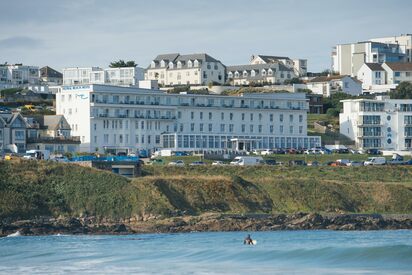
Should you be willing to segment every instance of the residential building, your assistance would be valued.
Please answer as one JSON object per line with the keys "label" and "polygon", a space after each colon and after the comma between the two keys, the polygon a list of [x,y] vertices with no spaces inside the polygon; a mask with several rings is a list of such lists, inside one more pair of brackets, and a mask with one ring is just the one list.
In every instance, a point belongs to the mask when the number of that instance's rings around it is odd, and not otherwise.
{"label": "residential building", "polygon": [[40,80],[42,84],[50,86],[62,85],[63,83],[63,74],[59,72],[48,66],[47,66],[40,68]]}
{"label": "residential building", "polygon": [[358,95],[362,93],[362,83],[355,78],[345,75],[337,75],[335,76],[324,76],[316,77],[310,80],[304,84],[294,84],[294,90],[301,89],[307,89],[311,90],[313,94],[317,94],[321,95],[325,97],[330,97],[334,93],[341,92],[352,95]]}
{"label": "residential building", "polygon": [[66,68],[63,71],[63,85],[95,84],[100,84],[120,86],[134,86],[138,85],[139,80],[144,80],[144,69],[139,67],[123,67],[109,68],[103,69],[99,67],[86,67],[82,68],[76,67]]}
{"label": "residential building", "polygon": [[268,64],[279,63],[279,62],[286,66],[288,68],[293,70],[295,76],[299,77],[308,75],[307,74],[307,60],[305,59],[292,59],[288,57],[279,56],[257,55],[252,55],[251,58],[250,63],[251,65],[260,64]]}
{"label": "residential building", "polygon": [[26,130],[29,126],[23,117],[18,113],[0,112],[0,152],[7,150],[12,150],[12,147],[16,147],[18,153],[24,153],[26,150]]}
{"label": "residential building", "polygon": [[30,127],[27,130],[27,149],[46,150],[55,153],[78,152],[79,150],[80,138],[71,136],[71,128],[67,121],[63,115],[45,115],[41,116],[37,116],[26,118],[26,120]]}
{"label": "residential building", "polygon": [[399,36],[394,36],[379,38],[374,38],[369,40],[371,41],[378,42],[386,44],[395,44],[399,45],[400,49],[406,56],[406,62],[412,62],[412,34],[402,34]]}
{"label": "residential building", "polygon": [[23,88],[29,85],[39,85],[39,68],[36,66],[30,66],[19,64],[0,64],[0,89],[15,88]]}
{"label": "residential building", "polygon": [[227,72],[227,78],[231,85],[239,86],[242,85],[249,85],[253,83],[258,84],[283,84],[285,80],[290,79],[297,76],[294,73],[293,69],[287,67],[280,62],[275,62],[277,63],[261,64],[245,65],[231,66],[227,66],[226,70]]}
{"label": "residential building", "polygon": [[379,97],[376,99],[366,99],[342,100],[343,104],[343,111],[340,115],[340,133],[355,141],[357,147],[363,149],[402,150],[410,150],[412,147],[412,100],[389,99],[389,97]]}
{"label": "residential building", "polygon": [[381,64],[385,62],[407,62],[408,60],[407,55],[402,47],[397,43],[385,43],[368,41],[354,43],[337,45],[332,52],[332,70],[342,75],[357,76],[359,70],[364,63],[379,63]]}
{"label": "residential building", "polygon": [[109,152],[116,153],[121,152],[152,151],[162,149],[177,151],[242,151],[256,149],[279,148],[309,148],[320,146],[320,136],[307,136],[307,119],[308,103],[304,93],[244,94],[240,96],[203,95],[183,94],[169,94],[161,91],[129,87],[118,87],[103,85],[81,85],[77,86],[64,86],[56,96],[56,114],[64,115],[72,129],[73,135],[80,136],[81,140],[80,150],[87,152]]}
{"label": "residential building", "polygon": [[174,53],[172,54],[165,54],[159,55],[154,59],[146,70],[145,77],[146,80],[158,80],[159,84],[164,86],[187,85],[207,85],[210,83],[225,84],[225,66],[218,60],[205,53],[197,54],[180,55],[179,53]]}
{"label": "residential building", "polygon": [[323,114],[324,110],[323,109],[323,96],[319,94],[307,93],[306,96],[309,102],[309,113],[314,114]]}
{"label": "residential building", "polygon": [[357,74],[357,79],[359,79],[362,83],[362,88],[365,90],[372,90],[373,86],[378,85],[382,85],[386,84],[386,72],[382,65],[378,63],[364,63],[360,68]]}
{"label": "residential building", "polygon": [[382,64],[383,69],[385,69],[386,73],[387,84],[398,84],[405,81],[408,82],[412,82],[412,63],[388,63],[390,62]]}

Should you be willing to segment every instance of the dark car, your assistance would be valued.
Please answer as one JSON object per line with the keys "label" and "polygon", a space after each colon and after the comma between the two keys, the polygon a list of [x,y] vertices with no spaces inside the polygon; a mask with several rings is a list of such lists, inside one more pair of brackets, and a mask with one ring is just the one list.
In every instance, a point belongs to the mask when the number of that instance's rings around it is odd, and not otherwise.
{"label": "dark car", "polygon": [[276,160],[272,159],[268,159],[264,161],[264,164],[269,165],[276,165]]}
{"label": "dark car", "polygon": [[189,156],[189,154],[190,153],[186,152],[177,151],[176,153],[175,151],[175,156]]}
{"label": "dark car", "polygon": [[377,149],[368,149],[366,152],[367,154],[372,155],[379,155],[382,153]]}
{"label": "dark car", "polygon": [[307,165],[305,161],[303,160],[292,160],[290,161],[289,162],[289,166],[305,166]]}

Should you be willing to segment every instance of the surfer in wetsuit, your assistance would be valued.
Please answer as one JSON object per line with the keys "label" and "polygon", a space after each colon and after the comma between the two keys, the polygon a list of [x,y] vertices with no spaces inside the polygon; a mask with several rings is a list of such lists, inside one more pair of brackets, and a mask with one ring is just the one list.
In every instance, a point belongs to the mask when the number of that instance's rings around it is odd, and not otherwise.
{"label": "surfer in wetsuit", "polygon": [[250,234],[248,234],[246,238],[245,237],[244,242],[245,246],[246,244],[249,245],[253,245],[253,241],[250,236]]}

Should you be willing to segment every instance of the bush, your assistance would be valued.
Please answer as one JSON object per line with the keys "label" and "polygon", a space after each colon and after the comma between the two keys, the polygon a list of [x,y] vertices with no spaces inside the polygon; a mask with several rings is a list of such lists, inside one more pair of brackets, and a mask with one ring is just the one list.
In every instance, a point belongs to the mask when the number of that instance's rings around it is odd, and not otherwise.
{"label": "bush", "polygon": [[326,113],[328,116],[333,117],[338,117],[340,112],[340,111],[334,108],[329,108]]}

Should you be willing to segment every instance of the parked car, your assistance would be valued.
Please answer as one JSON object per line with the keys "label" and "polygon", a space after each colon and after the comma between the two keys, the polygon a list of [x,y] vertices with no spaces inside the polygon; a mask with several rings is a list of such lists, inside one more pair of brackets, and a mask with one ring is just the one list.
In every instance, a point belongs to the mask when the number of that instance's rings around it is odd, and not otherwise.
{"label": "parked car", "polygon": [[311,161],[313,162],[309,162],[308,161],[307,166],[320,166],[320,163],[317,161]]}
{"label": "parked car", "polygon": [[282,149],[274,149],[273,152],[275,154],[286,154],[286,151]]}
{"label": "parked car", "polygon": [[357,161],[349,161],[351,162],[347,163],[347,166],[356,167],[363,166],[363,162]]}
{"label": "parked car", "polygon": [[276,160],[272,159],[268,159],[264,161],[264,164],[269,165],[276,165],[276,163],[277,165]]}
{"label": "parked car", "polygon": [[222,161],[214,161],[213,163],[212,161],[212,166],[218,166],[227,165]]}
{"label": "parked car", "polygon": [[206,165],[206,163],[202,161],[195,161],[191,163],[188,165],[195,166]]}
{"label": "parked car", "polygon": [[185,164],[183,160],[178,160],[170,162],[169,163],[168,165],[175,166],[184,166]]}
{"label": "parked car", "polygon": [[191,155],[187,152],[179,151],[177,151],[173,154],[176,156],[188,156]]}
{"label": "parked car", "polygon": [[385,157],[369,157],[367,161],[364,162],[365,167],[366,166],[373,165],[384,165],[386,164],[386,160]]}
{"label": "parked car", "polygon": [[289,166],[305,166],[307,165],[305,161],[303,160],[290,160],[289,162]]}
{"label": "parked car", "polygon": [[372,155],[379,155],[382,153],[377,149],[368,149],[366,152],[367,154]]}
{"label": "parked car", "polygon": [[268,149],[264,150],[263,150],[259,153],[262,155],[270,155],[275,153],[271,150],[269,149]]}

